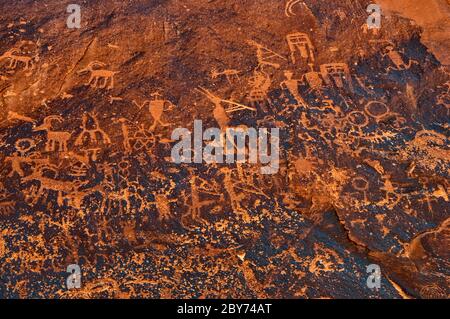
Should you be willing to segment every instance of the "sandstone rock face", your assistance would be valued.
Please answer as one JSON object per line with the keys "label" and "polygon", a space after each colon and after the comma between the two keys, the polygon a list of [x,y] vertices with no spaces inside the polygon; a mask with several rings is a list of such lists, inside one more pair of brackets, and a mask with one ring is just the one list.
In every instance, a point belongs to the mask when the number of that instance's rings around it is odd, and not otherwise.
{"label": "sandstone rock face", "polygon": [[[88,1],[81,3],[81,28],[68,28],[67,4],[54,0],[37,1],[1,1],[0,13],[0,298],[10,298],[447,298],[449,294],[449,177],[450,169],[449,124],[450,90],[448,38],[449,3],[444,1],[379,1],[383,13],[380,30],[366,27],[368,1],[280,0]],[[175,163],[170,156],[177,142],[172,134],[178,127],[193,131],[195,120],[201,120],[204,128],[278,129],[279,167],[274,174],[261,174],[262,163]],[[67,266],[79,265],[82,277],[80,288],[69,289]],[[380,269],[379,279],[367,269]],[[216,144],[226,143],[223,133]]]}

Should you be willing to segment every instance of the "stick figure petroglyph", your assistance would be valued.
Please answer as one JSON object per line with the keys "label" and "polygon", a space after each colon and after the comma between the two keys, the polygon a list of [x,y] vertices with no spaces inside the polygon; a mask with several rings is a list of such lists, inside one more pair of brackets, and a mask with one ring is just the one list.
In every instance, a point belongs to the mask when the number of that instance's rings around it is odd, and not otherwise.
{"label": "stick figure petroglyph", "polygon": [[[223,194],[217,190],[217,186],[214,181],[208,181],[196,175],[193,170],[189,169],[190,175],[189,183],[190,187],[190,194],[185,197],[185,205],[189,207],[187,213],[183,214],[181,218],[183,226],[185,224],[184,220],[189,216],[193,221],[197,221],[202,223],[206,223],[208,221],[202,217],[201,212],[202,208],[206,206],[211,205],[218,201],[213,199],[209,200],[201,200],[201,194],[206,194],[215,196],[219,196],[221,201],[223,198]],[[190,197],[190,204],[187,202]]]}
{"label": "stick figure petroglyph", "polygon": [[[94,61],[90,62],[86,68],[77,72],[81,75],[85,73],[90,72],[90,78],[86,84],[94,88],[101,88],[114,89],[114,78],[115,74],[119,73],[119,72],[102,69],[93,69],[96,67],[104,68],[106,65],[104,62]],[[108,84],[109,81],[109,86]]]}
{"label": "stick figure petroglyph", "polygon": [[43,124],[39,126],[34,128],[33,131],[37,132],[38,131],[47,131],[47,141],[46,145],[45,150],[50,152],[55,151],[63,152],[68,150],[67,144],[71,137],[71,133],[62,131],[52,131],[52,123],[56,121],[61,123],[64,119],[60,116],[51,115],[46,117],[43,122]]}

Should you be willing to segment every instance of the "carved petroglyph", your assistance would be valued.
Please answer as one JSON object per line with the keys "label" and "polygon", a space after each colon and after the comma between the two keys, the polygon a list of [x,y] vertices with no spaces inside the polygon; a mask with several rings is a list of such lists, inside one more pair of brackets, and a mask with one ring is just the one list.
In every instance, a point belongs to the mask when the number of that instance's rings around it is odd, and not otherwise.
{"label": "carved petroglyph", "polygon": [[12,70],[15,70],[19,64],[19,63],[23,65],[24,66],[24,70],[28,70],[32,65],[32,57],[31,57],[20,55],[20,50],[13,48],[12,48],[0,56],[0,61],[6,59],[10,60],[9,61],[8,68]]}
{"label": "carved petroglyph", "polygon": [[35,192],[35,197],[40,197],[44,196],[44,191],[54,191],[58,193],[58,197],[57,200],[59,205],[63,205],[65,195],[75,192],[84,184],[88,184],[88,181],[75,183],[70,181],[63,181],[56,179],[47,177],[44,173],[49,172],[53,173],[54,175],[58,175],[58,171],[57,167],[50,165],[37,165],[31,174],[27,176],[22,178],[22,182],[25,183],[31,181],[38,181],[39,185]]}
{"label": "carved petroglyph", "polygon": [[143,151],[141,150],[151,151],[156,143],[156,138],[154,134],[145,129],[142,124],[138,129],[138,127],[126,119],[122,118],[118,120],[121,123],[121,127],[124,140],[123,143],[126,153],[130,153],[136,151]]}
{"label": "carved petroglyph", "polygon": [[81,146],[83,151],[84,151],[91,156],[93,160],[97,159],[98,152],[107,144],[111,144],[111,140],[107,133],[102,129],[96,115],[92,114],[83,114],[82,123],[82,131],[76,139],[75,142],[75,146]]}
{"label": "carved petroglyph", "polygon": [[307,103],[306,102],[300,94],[299,89],[299,82],[302,80],[297,80],[292,78],[293,76],[293,72],[288,70],[284,72],[284,74],[286,78],[281,84],[281,88],[286,89],[290,92],[290,94],[294,97],[298,104],[299,105],[303,107],[307,107]]}
{"label": "carved petroglyph", "polygon": [[314,64],[309,64],[310,70],[310,71],[306,73],[302,76],[302,80],[306,82],[310,88],[310,90],[308,91],[318,92],[322,89],[323,83],[323,81],[321,77],[321,73],[314,71]]}
{"label": "carved petroglyph", "polygon": [[[215,95],[208,90],[201,87],[196,90],[204,95],[214,104],[213,115],[221,130],[224,131],[228,128],[231,120],[228,114],[233,112],[245,110],[256,111],[254,108],[232,101],[223,99]],[[226,109],[222,105],[222,103],[233,105],[233,107]]]}
{"label": "carved petroglyph", "polygon": [[297,33],[288,34],[286,37],[288,43],[289,49],[291,54],[290,55],[292,63],[295,64],[297,60],[296,57],[297,52],[300,53],[300,57],[307,60],[310,63],[314,63],[314,48],[310,39],[308,35],[304,33],[296,32]]}
{"label": "carved petroglyph", "polygon": [[212,69],[211,73],[211,77],[212,79],[216,79],[222,76],[225,76],[227,80],[230,85],[232,84],[233,80],[238,80],[240,79],[239,75],[241,72],[237,70],[233,69],[227,69],[223,71],[217,71],[216,69]]}
{"label": "carved petroglyph", "polygon": [[98,61],[94,61],[89,63],[87,67],[77,72],[81,75],[86,73],[90,73],[90,78],[86,84],[94,88],[107,89],[114,89],[114,76],[120,72],[103,69],[106,65],[105,63]]}
{"label": "carved petroglyph", "polygon": [[343,89],[347,86],[352,93],[354,91],[350,71],[346,63],[330,63],[328,64],[323,64],[320,66],[320,70],[326,84],[335,86],[339,89]]}
{"label": "carved petroglyph", "polygon": [[276,69],[280,68],[281,65],[279,63],[268,61],[275,58],[283,60],[287,60],[286,58],[279,54],[252,40],[248,40],[247,43],[255,47],[256,49],[256,54],[259,68],[263,68],[265,66],[270,66]]}
{"label": "carved petroglyph", "polygon": [[255,69],[252,77],[249,82],[251,89],[248,98],[252,105],[258,105],[262,108],[264,112],[268,111],[267,103],[268,101],[268,93],[272,83],[272,81],[268,73],[265,72],[261,69]]}
{"label": "carved petroglyph", "polygon": [[162,99],[162,95],[158,92],[150,94],[153,99],[144,101],[140,106],[136,101],[132,100],[134,104],[141,109],[148,104],[148,109],[152,117],[154,122],[150,128],[151,132],[155,130],[158,124],[163,127],[166,127],[171,125],[170,123],[166,123],[162,121],[162,117],[165,111],[165,106],[168,106],[167,110],[172,110],[176,107],[172,102]]}
{"label": "carved petroglyph", "polygon": [[381,53],[383,57],[387,56],[395,67],[388,67],[387,69],[388,73],[391,70],[397,70],[399,71],[404,70],[408,70],[412,65],[413,64],[418,64],[418,62],[412,59],[410,59],[407,64],[405,62],[399,51],[395,50],[395,46],[391,44],[388,44],[384,49],[384,53]]}
{"label": "carved petroglyph", "polygon": [[55,151],[59,152],[63,152],[68,150],[67,144],[71,137],[71,133],[67,132],[59,131],[52,131],[52,123],[55,122],[59,122],[59,123],[63,122],[63,118],[60,116],[47,116],[44,120],[42,125],[38,126],[32,130],[36,132],[41,131],[47,131],[47,143],[45,149],[46,151],[51,152]]}

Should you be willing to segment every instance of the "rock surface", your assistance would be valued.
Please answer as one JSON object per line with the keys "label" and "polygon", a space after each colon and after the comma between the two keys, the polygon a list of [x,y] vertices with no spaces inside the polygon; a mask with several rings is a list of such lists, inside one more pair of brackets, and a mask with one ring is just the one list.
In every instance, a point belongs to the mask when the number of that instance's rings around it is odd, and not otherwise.
{"label": "rock surface", "polygon": [[[382,0],[382,29],[366,29],[368,1],[190,0],[179,1],[139,0],[81,1],[81,29],[68,29],[65,1],[37,1],[1,1],[0,10],[0,296],[4,298],[402,298],[447,298],[449,294],[449,184],[450,162],[449,133],[450,82],[448,64],[448,1],[398,1]],[[205,127],[281,128],[279,173],[265,176],[255,164],[175,164],[171,159],[172,133],[175,128],[193,128],[194,120],[202,120]],[[72,264],[81,266],[82,288],[66,289],[67,267]],[[381,268],[381,288],[371,290],[366,267],[375,264]]]}

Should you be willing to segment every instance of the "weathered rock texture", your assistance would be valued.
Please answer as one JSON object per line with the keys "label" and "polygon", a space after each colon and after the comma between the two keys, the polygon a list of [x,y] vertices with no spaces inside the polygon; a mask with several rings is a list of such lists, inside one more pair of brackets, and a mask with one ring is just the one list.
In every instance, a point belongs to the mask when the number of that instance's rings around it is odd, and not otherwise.
{"label": "weathered rock texture", "polygon": [[[0,1],[0,298],[45,298],[105,297],[114,298],[253,298],[446,298],[449,294],[449,115],[448,24],[440,29],[441,21],[448,20],[448,2],[430,1],[437,6],[419,7],[424,1],[380,1],[385,8],[380,31],[365,28],[368,1],[192,0],[81,1],[82,29],[69,29],[66,25],[68,0],[25,1]],[[178,127],[192,128],[195,119],[201,119],[206,127],[218,127],[225,119],[217,113],[221,106],[228,110],[229,126],[281,128],[280,172],[264,176],[254,164],[176,164],[171,161],[172,131]],[[66,267],[71,264],[82,266],[82,289],[66,289]],[[380,264],[382,280],[380,290],[368,288],[366,266]],[[254,109],[235,109],[222,98]],[[207,98],[202,87],[221,99]]]}

